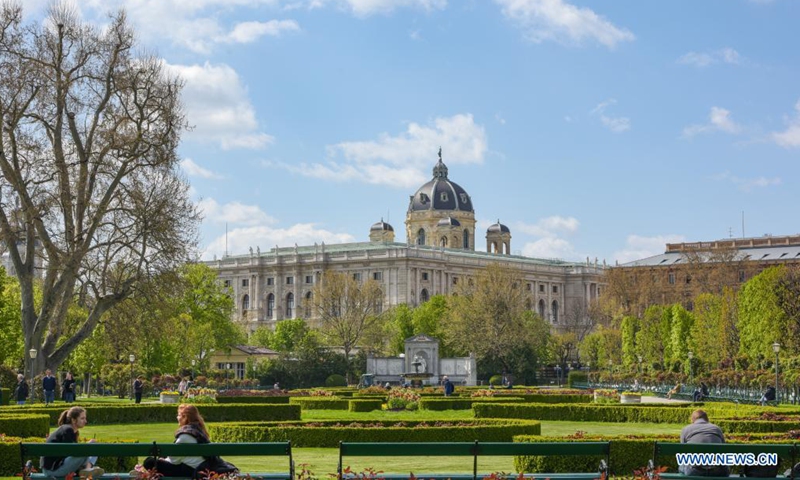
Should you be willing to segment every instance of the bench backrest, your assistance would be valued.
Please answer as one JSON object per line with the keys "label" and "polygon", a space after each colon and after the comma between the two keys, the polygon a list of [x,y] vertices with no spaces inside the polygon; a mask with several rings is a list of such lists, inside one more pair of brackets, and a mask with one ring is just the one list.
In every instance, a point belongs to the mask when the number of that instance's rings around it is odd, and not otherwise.
{"label": "bench backrest", "polygon": [[52,456],[56,457],[77,456],[98,456],[107,457],[111,456],[120,457],[135,457],[152,455],[153,451],[153,444],[147,443],[20,443],[21,457],[36,456]]}
{"label": "bench backrest", "polygon": [[213,443],[203,444],[181,443],[157,443],[153,445],[157,450],[158,456],[277,456],[292,456],[291,445],[289,442],[274,442],[272,443]]}
{"label": "bench backrest", "polygon": [[789,457],[794,457],[797,453],[797,447],[793,444],[758,444],[754,443],[746,444],[722,443],[685,443],[663,442],[655,442],[655,446],[654,459],[661,455],[674,455],[678,453],[775,453],[780,456]]}
{"label": "bench backrest", "polygon": [[553,442],[541,443],[533,442],[529,443],[515,442],[487,442],[478,444],[478,455],[500,456],[509,455],[539,455],[543,456],[562,455],[597,455],[608,456],[610,453],[610,442]]}

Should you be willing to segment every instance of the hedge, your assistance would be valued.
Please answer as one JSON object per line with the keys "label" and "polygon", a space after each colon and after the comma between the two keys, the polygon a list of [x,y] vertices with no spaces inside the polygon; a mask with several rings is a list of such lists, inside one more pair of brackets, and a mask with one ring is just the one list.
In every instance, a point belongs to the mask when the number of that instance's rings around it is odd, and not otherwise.
{"label": "hedge", "polygon": [[8,388],[0,388],[0,405],[11,405],[11,402],[12,390]]}
{"label": "hedge", "polygon": [[[688,423],[691,413],[699,407],[695,405],[665,406],[624,405],[616,404],[586,405],[517,404],[482,403],[473,405],[475,418],[512,418],[561,421],[625,422],[670,423],[684,424]],[[724,406],[708,405],[704,408],[713,421],[740,414],[744,408],[738,405]]]}
{"label": "hedge", "polygon": [[328,421],[318,422],[256,422],[218,423],[209,425],[209,432],[216,442],[263,442],[290,441],[294,447],[337,447],[340,441],[349,442],[471,442],[477,439],[488,442],[511,442],[515,434],[539,435],[541,431],[541,422],[521,420],[474,420],[464,421],[442,420],[430,420],[426,422],[420,421],[379,421],[357,422]]}
{"label": "hedge", "polygon": [[49,433],[50,416],[42,414],[8,413],[0,413],[0,434],[16,437],[36,437],[45,438]]}
{"label": "hedge", "polygon": [[448,410],[467,410],[471,408],[474,403],[483,402],[508,403],[519,402],[523,402],[524,398],[518,397],[505,396],[500,398],[494,397],[457,398],[420,398],[418,403],[421,410],[441,411]]}
{"label": "hedge", "polygon": [[347,410],[349,406],[348,404],[349,400],[338,398],[340,397],[290,397],[290,404],[299,406],[304,410]]}
{"label": "hedge", "polygon": [[384,400],[378,399],[361,399],[357,400],[348,400],[348,410],[352,412],[367,412],[381,409]]}
{"label": "hedge", "polygon": [[[594,399],[593,395],[589,394],[527,394],[512,392],[510,396],[523,398],[524,402],[533,403],[563,404],[572,403],[592,403]],[[502,394],[487,398],[504,398],[506,394]]]}
{"label": "hedge", "polygon": [[568,373],[567,379],[567,383],[568,387],[573,388],[575,383],[579,383],[588,384],[588,372],[573,370]]}
{"label": "hedge", "polygon": [[[20,454],[20,443],[42,443],[46,440],[42,437],[21,438],[17,437],[4,437],[0,436],[0,476],[15,476],[20,474],[22,468]],[[109,472],[127,472],[131,470],[136,466],[138,459],[135,457],[99,457],[97,465]],[[38,471],[39,465],[39,457],[29,457],[25,460],[31,460]],[[125,441],[126,444],[134,441]],[[111,442],[114,443],[123,443],[121,442]]]}
{"label": "hedge", "polygon": [[[86,405],[89,424],[105,425],[110,424],[157,423],[174,423],[178,405],[162,405],[158,404],[136,405],[96,405]],[[301,412],[299,405],[241,404],[204,404],[197,407],[206,421],[214,422],[263,420],[268,421],[299,420]],[[0,414],[5,413],[32,413],[49,415],[51,426],[55,426],[60,414],[65,410],[64,406],[43,407],[29,407],[0,410]]]}
{"label": "hedge", "polygon": [[[527,435],[514,436],[514,442],[571,442],[611,441],[609,465],[612,469],[611,475],[624,476],[631,476],[635,470],[642,470],[653,457],[654,441],[669,442],[679,442],[679,435],[629,436],[605,436],[597,435],[587,436],[547,437]],[[560,473],[580,471],[592,472],[596,470],[602,456],[514,456],[514,465],[517,472],[526,473],[536,473],[543,472]],[[734,435],[725,437],[729,443],[795,443],[795,438],[774,438],[764,435],[756,435],[738,436]],[[667,466],[670,472],[678,471],[675,456],[659,455],[659,466]],[[782,466],[779,471],[790,467],[791,458],[781,458]]]}
{"label": "hedge", "polygon": [[240,404],[290,404],[290,396],[217,396],[216,399],[218,404],[233,404],[231,403]]}
{"label": "hedge", "polygon": [[739,419],[733,420],[719,419],[712,422],[717,425],[726,433],[760,433],[783,432],[787,432],[791,430],[800,430],[800,419],[795,418],[793,421],[763,420],[759,420]]}

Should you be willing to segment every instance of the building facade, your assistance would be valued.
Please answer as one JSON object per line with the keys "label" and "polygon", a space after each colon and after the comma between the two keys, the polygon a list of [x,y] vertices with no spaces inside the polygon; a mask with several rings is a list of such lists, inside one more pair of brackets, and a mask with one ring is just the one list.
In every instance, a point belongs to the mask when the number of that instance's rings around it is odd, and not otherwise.
{"label": "building facade", "polygon": [[401,304],[417,307],[434,295],[452,293],[459,281],[466,281],[490,264],[498,263],[521,272],[529,296],[528,307],[556,326],[562,325],[569,312],[586,312],[588,305],[601,295],[604,267],[596,264],[540,259],[511,255],[511,231],[499,222],[488,228],[485,236],[487,244],[486,252],[476,251],[475,213],[471,198],[463,188],[449,180],[447,166],[442,162],[440,149],[438,162],[433,170],[433,179],[421,187],[410,198],[406,221],[407,243],[394,242],[394,228],[382,220],[370,227],[369,242],[287,247],[229,256],[206,263],[218,272],[220,280],[232,290],[237,306],[236,315],[252,329],[264,325],[273,326],[280,320],[294,318],[312,319],[313,287],[321,280],[323,272],[330,270],[345,272],[362,281],[369,279],[379,282],[384,293],[382,310]]}

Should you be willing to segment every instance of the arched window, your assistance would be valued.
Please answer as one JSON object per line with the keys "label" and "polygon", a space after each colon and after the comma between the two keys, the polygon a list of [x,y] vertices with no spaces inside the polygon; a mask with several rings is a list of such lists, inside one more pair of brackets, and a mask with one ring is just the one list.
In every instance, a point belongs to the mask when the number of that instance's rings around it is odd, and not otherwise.
{"label": "arched window", "polygon": [[429,294],[427,290],[428,289],[423,289],[420,294],[420,303],[424,303],[428,301],[429,299]]}
{"label": "arched window", "polygon": [[268,319],[272,319],[274,315],[275,299],[274,295],[270,293],[267,298],[267,309],[266,316]]}
{"label": "arched window", "polygon": [[248,294],[245,294],[242,299],[242,308],[243,312],[250,309],[250,305],[249,296]]}
{"label": "arched window", "polygon": [[311,317],[311,312],[313,301],[313,296],[312,292],[308,292],[305,297],[304,304],[304,315],[307,320]]}
{"label": "arched window", "polygon": [[559,313],[558,308],[558,302],[553,300],[552,305],[552,323],[558,323],[558,317]]}
{"label": "arched window", "polygon": [[465,249],[469,249],[469,231],[465,229],[463,233],[463,248]]}
{"label": "arched window", "polygon": [[447,247],[448,245],[448,240],[446,236],[442,236],[440,240],[440,247]]}
{"label": "arched window", "polygon": [[294,296],[291,292],[287,294],[286,299],[286,318],[294,318]]}
{"label": "arched window", "polygon": [[425,245],[425,233],[424,229],[420,228],[417,233],[417,245]]}
{"label": "arched window", "polygon": [[541,318],[543,319],[547,318],[545,316],[546,311],[545,301],[541,299],[538,303],[538,313]]}
{"label": "arched window", "polygon": [[376,314],[381,314],[383,311],[383,295],[381,292],[381,295],[377,298],[376,299],[373,305],[373,313]]}

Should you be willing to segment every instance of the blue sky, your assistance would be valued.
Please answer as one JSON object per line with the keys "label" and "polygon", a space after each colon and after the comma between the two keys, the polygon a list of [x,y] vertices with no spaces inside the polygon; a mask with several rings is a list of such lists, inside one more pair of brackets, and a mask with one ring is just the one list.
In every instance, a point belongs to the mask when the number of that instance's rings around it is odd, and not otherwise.
{"label": "blue sky", "polygon": [[[398,241],[405,241],[404,221],[410,195],[430,177],[440,145],[451,177],[471,194],[478,221],[478,248],[483,249],[485,228],[499,219],[512,230],[512,252],[538,257],[623,262],[663,252],[666,242],[796,233],[800,133],[800,2],[793,0],[673,0],[669,2],[546,0],[94,0],[76,2],[83,17],[101,24],[108,9],[125,6],[145,48],[162,56],[169,69],[185,78],[184,101],[193,130],[185,134],[180,154],[195,197],[205,212],[200,249],[205,260],[224,253],[227,222],[229,254],[241,254],[256,248],[367,240],[370,225],[383,217],[394,226]],[[44,1],[25,1],[30,16],[42,12]]]}

